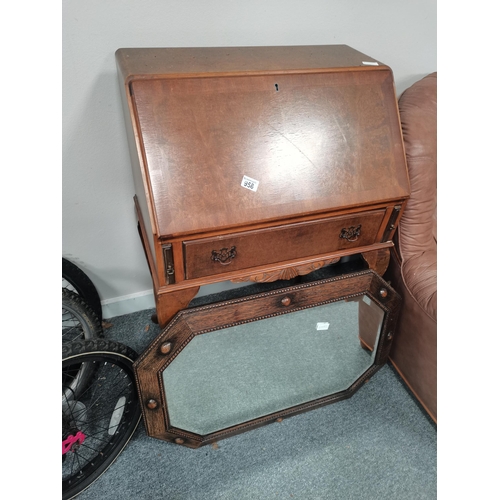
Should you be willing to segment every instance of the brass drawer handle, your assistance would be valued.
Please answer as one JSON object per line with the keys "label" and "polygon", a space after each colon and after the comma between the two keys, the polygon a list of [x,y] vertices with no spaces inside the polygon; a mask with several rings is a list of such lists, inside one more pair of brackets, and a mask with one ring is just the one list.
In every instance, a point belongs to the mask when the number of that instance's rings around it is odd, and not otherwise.
{"label": "brass drawer handle", "polygon": [[236,256],[236,248],[237,247],[233,246],[229,249],[227,248],[223,248],[219,251],[213,250],[211,258],[213,262],[218,262],[222,265],[229,265]]}
{"label": "brass drawer handle", "polygon": [[354,242],[357,241],[359,236],[360,236],[361,230],[362,225],[360,224],[357,226],[351,226],[348,228],[343,228],[339,236],[341,238],[343,238],[350,242]]}

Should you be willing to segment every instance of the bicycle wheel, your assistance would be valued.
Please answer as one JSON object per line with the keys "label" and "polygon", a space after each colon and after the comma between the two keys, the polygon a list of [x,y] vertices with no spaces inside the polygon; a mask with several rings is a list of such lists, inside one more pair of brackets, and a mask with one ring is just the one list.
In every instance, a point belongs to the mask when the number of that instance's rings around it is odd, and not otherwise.
{"label": "bicycle wheel", "polygon": [[62,285],[63,289],[68,289],[82,296],[82,297],[94,311],[100,323],[102,320],[102,308],[99,295],[93,283],[87,275],[77,266],[67,259],[62,258]]}
{"label": "bicycle wheel", "polygon": [[[93,310],[82,299],[79,295],[63,288],[62,293],[62,337],[63,343],[102,337],[103,333],[101,324],[98,320]],[[82,363],[78,366],[74,366],[71,373],[72,377],[72,381],[66,390],[75,392],[84,388],[92,376],[94,367],[91,363]],[[70,397],[68,392],[67,397]]]}
{"label": "bicycle wheel", "polygon": [[103,336],[102,326],[95,313],[83,299],[75,293],[63,288],[62,291],[62,336],[63,342],[70,342],[75,340],[96,338]]}
{"label": "bicycle wheel", "polygon": [[[62,365],[63,380],[62,401],[62,486],[63,500],[67,500],[73,498],[87,488],[103,474],[126,446],[140,421],[141,413],[133,370],[133,362],[138,356],[131,348],[117,342],[100,339],[92,339],[63,344]],[[83,364],[89,364],[94,367],[92,380],[83,387],[75,386],[73,374]]]}

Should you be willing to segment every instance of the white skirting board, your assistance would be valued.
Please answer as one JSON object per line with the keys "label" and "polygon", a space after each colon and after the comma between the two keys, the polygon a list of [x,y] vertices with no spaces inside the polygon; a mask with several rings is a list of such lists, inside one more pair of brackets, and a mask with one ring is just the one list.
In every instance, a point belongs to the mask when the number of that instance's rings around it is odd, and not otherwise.
{"label": "white skirting board", "polygon": [[[155,309],[155,303],[152,289],[132,294],[109,299],[102,300],[101,302],[103,313],[103,318],[107,319],[148,309]],[[249,285],[250,283],[240,283],[222,282],[201,287],[196,297],[199,297]]]}
{"label": "white skirting board", "polygon": [[140,311],[147,309],[155,308],[153,289],[144,291],[101,301],[103,316],[104,319],[109,319],[115,317]]}

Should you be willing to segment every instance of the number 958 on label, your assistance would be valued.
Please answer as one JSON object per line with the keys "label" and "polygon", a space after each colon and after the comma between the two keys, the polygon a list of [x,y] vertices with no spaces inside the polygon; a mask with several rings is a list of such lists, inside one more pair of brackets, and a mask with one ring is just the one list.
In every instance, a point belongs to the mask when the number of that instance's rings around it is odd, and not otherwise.
{"label": "number 958 on label", "polygon": [[256,180],[249,177],[245,175],[242,180],[241,185],[243,187],[252,191],[256,192],[258,188],[259,183],[260,182]]}

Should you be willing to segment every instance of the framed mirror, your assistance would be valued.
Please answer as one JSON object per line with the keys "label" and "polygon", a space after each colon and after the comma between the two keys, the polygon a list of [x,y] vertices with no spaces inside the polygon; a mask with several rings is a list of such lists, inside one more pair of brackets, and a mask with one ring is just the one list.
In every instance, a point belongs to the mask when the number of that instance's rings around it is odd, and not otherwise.
{"label": "framed mirror", "polygon": [[150,436],[195,448],[246,430],[349,397],[377,370],[386,362],[401,300],[392,288],[370,269],[360,272],[312,282],[184,310],[179,312],[136,362],[135,367],[147,432]]}

